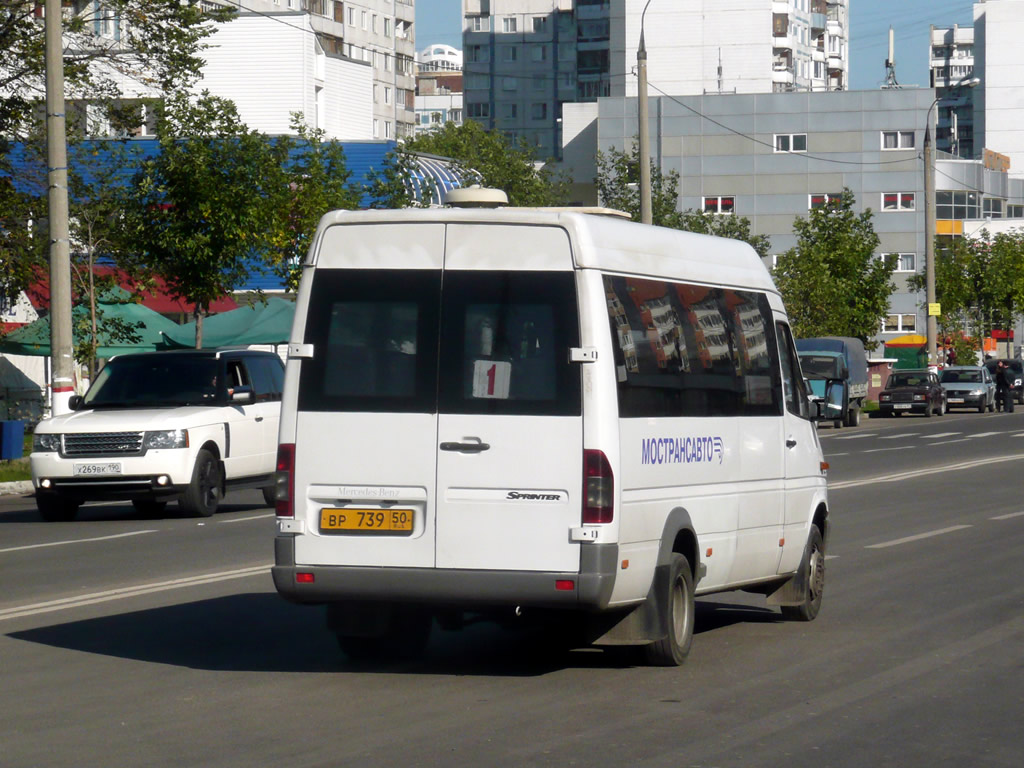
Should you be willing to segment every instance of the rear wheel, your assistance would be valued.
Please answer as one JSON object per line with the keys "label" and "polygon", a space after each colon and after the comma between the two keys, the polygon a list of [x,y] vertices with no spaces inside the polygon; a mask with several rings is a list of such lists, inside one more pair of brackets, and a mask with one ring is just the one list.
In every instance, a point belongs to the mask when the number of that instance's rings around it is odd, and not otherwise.
{"label": "rear wheel", "polygon": [[796,605],[781,606],[782,615],[788,619],[803,621],[811,621],[817,616],[822,602],[825,574],[825,556],[821,533],[817,526],[812,524],[801,564],[801,571],[806,581],[803,592],[802,602]]}
{"label": "rear wheel", "polygon": [[214,515],[221,499],[221,476],[219,464],[214,456],[205,449],[201,449],[198,454],[193,472],[192,480],[181,501],[181,505],[186,512],[194,516],[207,517]]}
{"label": "rear wheel", "polygon": [[694,628],[694,585],[692,573],[687,558],[680,553],[672,553],[669,568],[667,594],[660,596],[660,608],[664,613],[663,619],[668,631],[667,636],[644,647],[648,663],[657,666],[678,666],[684,662],[691,648]]}
{"label": "rear wheel", "polygon": [[36,501],[38,510],[43,520],[47,522],[65,522],[75,520],[81,502],[74,501],[54,496],[37,496]]}

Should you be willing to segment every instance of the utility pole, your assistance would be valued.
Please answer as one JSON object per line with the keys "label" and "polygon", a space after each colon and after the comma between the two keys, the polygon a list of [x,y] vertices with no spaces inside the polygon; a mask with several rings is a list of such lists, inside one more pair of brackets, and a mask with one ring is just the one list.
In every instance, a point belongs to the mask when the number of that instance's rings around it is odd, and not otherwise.
{"label": "utility pole", "polygon": [[647,70],[647,54],[644,41],[643,18],[642,14],[641,31],[637,53],[638,99],[638,150],[641,224],[652,224],[651,180],[649,138],[649,116]]}
{"label": "utility pole", "polygon": [[937,321],[932,309],[936,301],[934,235],[936,222],[935,187],[935,168],[930,125],[926,122],[923,148],[925,205],[926,291],[927,315],[926,323],[927,337],[928,366],[937,364]]}
{"label": "utility pole", "polygon": [[45,0],[45,37],[48,186],[48,223],[50,243],[50,313],[51,335],[51,415],[57,415],[69,412],[69,401],[73,391],[73,372],[69,224],[66,134],[65,115],[61,0]]}

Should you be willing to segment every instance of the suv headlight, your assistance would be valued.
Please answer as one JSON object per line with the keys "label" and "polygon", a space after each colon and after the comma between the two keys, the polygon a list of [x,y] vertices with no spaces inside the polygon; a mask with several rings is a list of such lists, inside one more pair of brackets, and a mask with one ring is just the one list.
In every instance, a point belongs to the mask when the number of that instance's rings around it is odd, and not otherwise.
{"label": "suv headlight", "polygon": [[184,429],[171,430],[149,431],[144,434],[143,449],[160,449],[183,448],[188,447],[189,443],[188,438],[188,431]]}
{"label": "suv headlight", "polygon": [[46,434],[34,433],[32,446],[33,452],[59,452],[61,443],[61,434]]}

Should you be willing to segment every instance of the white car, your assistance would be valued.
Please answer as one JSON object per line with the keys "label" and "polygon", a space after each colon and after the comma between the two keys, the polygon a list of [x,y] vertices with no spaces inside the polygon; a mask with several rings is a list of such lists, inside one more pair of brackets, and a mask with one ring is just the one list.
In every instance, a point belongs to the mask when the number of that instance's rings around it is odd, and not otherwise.
{"label": "white car", "polygon": [[35,430],[30,463],[38,510],[46,521],[71,521],[84,501],[128,499],[144,514],[159,514],[170,500],[176,500],[187,513],[198,516],[213,516],[227,488],[262,487],[266,504],[274,504],[273,481],[284,364],[273,353],[243,350],[191,350],[124,355],[110,359],[84,397],[71,397],[72,412],[41,421]]}

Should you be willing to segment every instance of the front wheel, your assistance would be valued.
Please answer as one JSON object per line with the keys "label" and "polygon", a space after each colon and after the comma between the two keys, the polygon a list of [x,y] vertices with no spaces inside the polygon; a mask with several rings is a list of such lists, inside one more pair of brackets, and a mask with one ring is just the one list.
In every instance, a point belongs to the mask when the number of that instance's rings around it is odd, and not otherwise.
{"label": "front wheel", "polygon": [[817,616],[822,602],[825,574],[825,556],[822,537],[818,527],[812,524],[801,564],[801,572],[806,581],[803,588],[802,602],[796,605],[786,605],[781,607],[782,615],[789,620],[812,621]]}
{"label": "front wheel", "polygon": [[47,522],[68,522],[74,520],[77,515],[80,503],[75,501],[53,496],[37,496],[36,501],[38,510],[43,520]]}
{"label": "front wheel", "polygon": [[657,666],[678,666],[684,662],[692,645],[695,609],[693,576],[687,558],[680,553],[672,553],[669,568],[667,594],[660,596],[660,606],[667,631],[667,636],[646,646],[645,653],[648,663]]}
{"label": "front wheel", "polygon": [[215,457],[207,449],[203,449],[198,452],[191,482],[186,491],[181,501],[182,508],[189,514],[200,517],[208,517],[215,514],[221,498],[221,476],[219,464]]}

